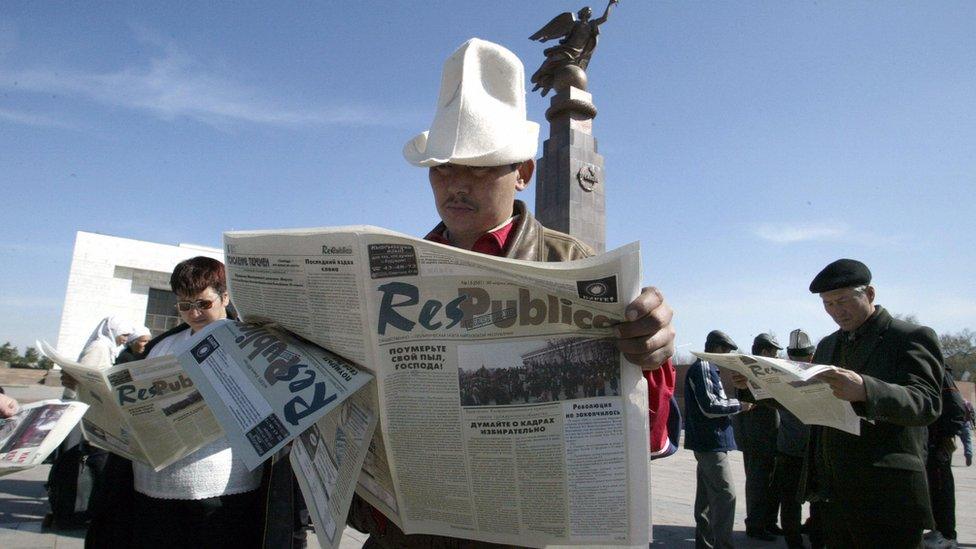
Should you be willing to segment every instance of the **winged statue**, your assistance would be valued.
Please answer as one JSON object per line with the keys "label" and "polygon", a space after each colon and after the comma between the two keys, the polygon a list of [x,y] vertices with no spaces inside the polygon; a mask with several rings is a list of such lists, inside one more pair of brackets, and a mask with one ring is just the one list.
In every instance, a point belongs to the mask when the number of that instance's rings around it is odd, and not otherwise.
{"label": "winged statue", "polygon": [[553,87],[561,89],[562,80],[567,80],[568,85],[575,85],[584,89],[586,84],[585,71],[598,41],[599,27],[607,21],[611,8],[619,0],[610,0],[602,16],[591,20],[592,10],[588,7],[584,7],[575,14],[571,12],[565,12],[555,17],[529,38],[534,41],[544,42],[560,37],[559,43],[544,50],[546,59],[532,77],[531,81],[535,86],[532,91],[542,89],[542,96],[546,96]]}

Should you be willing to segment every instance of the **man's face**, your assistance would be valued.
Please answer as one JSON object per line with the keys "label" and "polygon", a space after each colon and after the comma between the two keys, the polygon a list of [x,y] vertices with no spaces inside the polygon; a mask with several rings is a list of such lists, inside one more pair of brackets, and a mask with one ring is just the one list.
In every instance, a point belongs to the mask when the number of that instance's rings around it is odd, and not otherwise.
{"label": "man's face", "polygon": [[534,166],[531,159],[514,167],[510,165],[491,167],[475,167],[447,164],[429,168],[429,176],[437,209],[453,240],[460,244],[469,243],[468,247],[483,234],[502,223],[511,216],[515,193],[526,188]]}
{"label": "man's face", "polygon": [[813,354],[807,355],[800,355],[790,354],[789,359],[796,362],[810,363],[813,359]]}
{"label": "man's face", "polygon": [[776,358],[777,354],[778,354],[778,350],[772,347],[767,346],[759,349],[759,356],[771,358]]}
{"label": "man's face", "polygon": [[714,351],[715,353],[720,354],[726,354],[731,353],[733,349],[729,346],[720,344],[715,346]]}
{"label": "man's face", "polygon": [[823,302],[826,311],[842,330],[849,332],[854,331],[864,323],[874,312],[873,300],[875,295],[873,287],[867,286],[863,293],[856,292],[853,288],[842,288],[825,292],[819,294]]}

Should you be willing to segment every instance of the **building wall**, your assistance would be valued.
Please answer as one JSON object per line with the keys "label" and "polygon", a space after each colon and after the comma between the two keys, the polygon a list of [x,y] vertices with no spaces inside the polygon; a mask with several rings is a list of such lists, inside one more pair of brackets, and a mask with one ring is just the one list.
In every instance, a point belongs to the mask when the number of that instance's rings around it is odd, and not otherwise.
{"label": "building wall", "polygon": [[57,347],[66,357],[75,358],[100,320],[107,316],[115,316],[137,325],[144,325],[149,288],[169,290],[169,276],[176,264],[182,260],[201,255],[223,260],[222,250],[214,248],[184,244],[175,246],[79,231],[76,238],[59,331]]}

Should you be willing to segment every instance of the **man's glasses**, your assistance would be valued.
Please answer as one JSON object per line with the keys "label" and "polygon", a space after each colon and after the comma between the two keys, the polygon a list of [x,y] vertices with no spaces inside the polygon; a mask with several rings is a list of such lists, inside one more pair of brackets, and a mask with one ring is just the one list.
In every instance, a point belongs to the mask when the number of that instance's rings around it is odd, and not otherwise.
{"label": "man's glasses", "polygon": [[215,300],[207,299],[199,299],[201,300],[189,301],[178,301],[175,306],[180,312],[187,312],[195,309],[206,310],[211,309],[215,302]]}

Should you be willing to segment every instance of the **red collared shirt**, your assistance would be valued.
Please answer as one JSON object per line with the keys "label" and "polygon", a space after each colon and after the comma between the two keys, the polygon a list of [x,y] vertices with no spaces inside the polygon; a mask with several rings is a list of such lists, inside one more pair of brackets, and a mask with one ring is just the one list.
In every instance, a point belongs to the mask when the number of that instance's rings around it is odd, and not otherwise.
{"label": "red collared shirt", "polygon": [[[514,223],[517,217],[512,217],[502,225],[487,232],[479,237],[471,249],[472,251],[498,257],[503,256],[510,239],[513,234]],[[448,245],[453,245],[447,237],[445,228],[443,232],[439,232],[435,229],[425,236],[426,240]]]}

